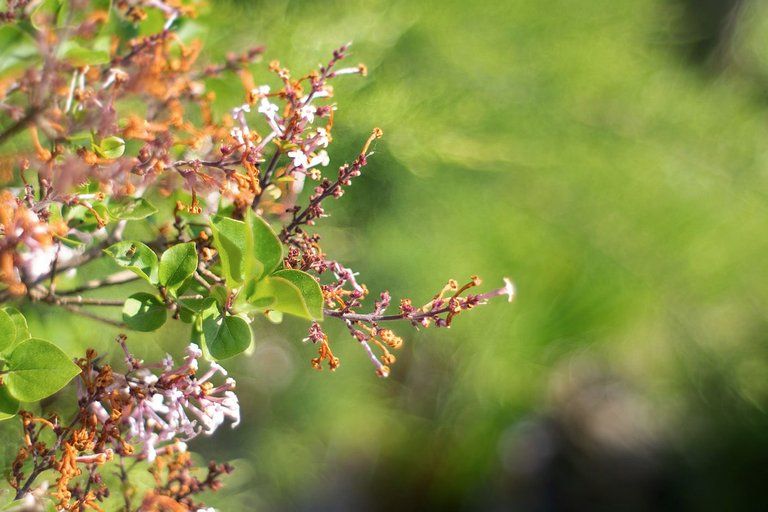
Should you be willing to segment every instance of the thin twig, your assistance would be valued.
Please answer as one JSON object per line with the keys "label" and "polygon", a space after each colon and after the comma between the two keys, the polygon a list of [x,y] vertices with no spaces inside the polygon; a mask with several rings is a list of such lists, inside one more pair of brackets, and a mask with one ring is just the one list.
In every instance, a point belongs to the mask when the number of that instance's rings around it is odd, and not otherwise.
{"label": "thin twig", "polygon": [[140,279],[140,277],[131,271],[123,271],[109,276],[102,279],[97,279],[91,280],[75,288],[63,291],[57,291],[58,296],[77,294],[82,292],[109,286],[119,285],[129,283]]}
{"label": "thin twig", "polygon": [[35,121],[37,116],[41,113],[44,108],[43,106],[34,106],[27,111],[23,117],[0,133],[0,146],[8,139],[20,132],[28,126],[32,125]]}
{"label": "thin twig", "polygon": [[54,296],[44,298],[42,301],[54,305],[81,305],[98,306],[119,307],[123,306],[125,301],[120,299],[106,299],[82,297],[83,296],[63,297],[52,295]]}
{"label": "thin twig", "polygon": [[215,274],[211,272],[205,268],[201,266],[197,268],[199,273],[206,277],[207,277],[217,283],[220,283],[224,281],[224,280]]}
{"label": "thin twig", "polygon": [[[434,318],[442,314],[450,312],[452,309],[450,304],[436,310],[420,311],[408,314],[404,313],[387,315],[371,313],[369,314],[359,314],[346,311],[342,311],[331,309],[323,309],[323,315],[333,317],[353,322],[359,322],[372,323],[376,322],[405,320],[417,322],[425,318]],[[507,296],[510,303],[515,295],[515,289],[510,279],[504,278],[505,286],[476,296],[472,296],[474,305],[484,304],[488,300],[494,297],[503,296]]]}
{"label": "thin twig", "polygon": [[195,272],[193,276],[196,281],[200,283],[203,287],[209,290],[211,289],[211,284],[210,284],[197,272]]}
{"label": "thin twig", "polygon": [[124,329],[128,327],[125,323],[105,318],[95,314],[91,313],[73,305],[62,305],[63,308],[71,312],[87,318],[119,328]]}
{"label": "thin twig", "polygon": [[264,174],[260,177],[259,184],[261,191],[262,192],[255,196],[251,205],[251,209],[255,211],[263,195],[266,188],[270,183],[271,178],[277,166],[277,163],[281,155],[281,151],[278,147],[273,155]]}

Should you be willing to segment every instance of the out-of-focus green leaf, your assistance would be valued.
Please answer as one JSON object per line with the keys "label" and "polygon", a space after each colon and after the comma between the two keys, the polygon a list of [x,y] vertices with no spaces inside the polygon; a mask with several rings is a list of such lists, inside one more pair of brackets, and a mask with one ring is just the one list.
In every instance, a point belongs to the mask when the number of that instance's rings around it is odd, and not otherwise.
{"label": "out-of-focus green leaf", "polygon": [[63,60],[74,66],[83,67],[83,66],[98,65],[108,63],[110,59],[109,53],[105,51],[91,49],[81,46],[73,41],[68,41],[63,44],[62,55]]}
{"label": "out-of-focus green leaf", "polygon": [[149,9],[145,11],[147,15],[140,23],[138,29],[138,36],[147,36],[156,34],[162,31],[166,22],[166,18],[162,11],[158,9]]}
{"label": "out-of-focus green leaf", "polygon": [[141,242],[135,241],[121,241],[103,250],[112,257],[117,264],[124,268],[131,270],[151,284],[157,284],[158,280],[158,270],[159,266],[157,256],[152,249]]}
{"label": "out-of-focus green leaf", "polygon": [[62,6],[62,0],[43,0],[34,8],[31,14],[30,19],[32,26],[38,29],[43,29],[51,23],[57,21],[57,15],[60,11]]}
{"label": "out-of-focus green leaf", "polygon": [[94,145],[93,135],[91,131],[82,131],[71,135],[67,136],[67,141],[71,144],[79,148],[81,147],[89,149]]}
{"label": "out-of-focus green leaf", "polygon": [[122,138],[115,136],[105,137],[98,145],[93,145],[93,150],[103,158],[112,159],[118,158],[124,154],[125,148],[125,142]]}
{"label": "out-of-focus green leaf", "polygon": [[7,373],[4,380],[10,394],[18,400],[26,402],[33,402],[51,395],[63,387],[75,376],[81,371],[61,349],[49,342],[41,339],[32,338],[16,346],[7,359]]}
{"label": "out-of-focus green leaf", "polygon": [[110,215],[117,220],[140,220],[153,215],[158,212],[157,208],[144,198],[123,197],[111,200],[108,207]]}
{"label": "out-of-focus green leaf", "polygon": [[82,247],[85,243],[74,238],[63,237],[58,235],[54,235],[55,238],[61,242],[66,246],[71,248]]}
{"label": "out-of-focus green leaf", "polygon": [[167,309],[165,304],[158,298],[151,294],[143,292],[139,292],[130,296],[125,302],[122,313],[123,321],[132,329],[143,332],[150,332],[158,329],[167,321]]}
{"label": "out-of-focus green leaf", "polygon": [[75,228],[80,231],[91,232],[101,228],[99,221],[94,214],[94,210],[103,222],[109,221],[109,213],[107,208],[104,204],[95,202],[91,204],[93,211],[81,205],[77,205],[73,207],[64,209],[64,217],[70,227]]}
{"label": "out-of-focus green leaf", "polygon": [[0,28],[0,65],[0,78],[15,71],[19,72],[40,59],[39,52],[35,40],[27,33],[22,30],[17,26],[12,24],[3,24]]}

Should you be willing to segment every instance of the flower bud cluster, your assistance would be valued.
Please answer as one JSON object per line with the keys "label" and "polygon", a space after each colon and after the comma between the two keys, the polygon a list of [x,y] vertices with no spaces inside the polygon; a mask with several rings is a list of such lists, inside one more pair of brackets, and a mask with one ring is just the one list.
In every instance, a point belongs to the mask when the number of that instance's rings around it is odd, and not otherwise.
{"label": "flower bud cluster", "polygon": [[89,401],[88,409],[102,425],[117,424],[125,434],[116,450],[120,450],[128,443],[139,447],[135,454],[150,461],[155,459],[159,450],[168,444],[178,441],[188,442],[202,433],[211,436],[228,418],[232,423],[232,427],[238,426],[240,419],[239,401],[234,392],[235,380],[227,377],[222,384],[215,385],[210,381],[217,373],[226,377],[226,370],[213,361],[208,370],[198,375],[198,361],[202,356],[202,351],[193,343],[186,348],[186,356],[180,366],[174,367],[172,356],[167,356],[160,365],[146,365],[134,358],[127,349],[123,336],[119,341],[125,353],[125,360],[130,372],[123,374],[111,373],[111,378],[99,380],[101,372],[97,373],[92,382],[81,388],[80,401]]}

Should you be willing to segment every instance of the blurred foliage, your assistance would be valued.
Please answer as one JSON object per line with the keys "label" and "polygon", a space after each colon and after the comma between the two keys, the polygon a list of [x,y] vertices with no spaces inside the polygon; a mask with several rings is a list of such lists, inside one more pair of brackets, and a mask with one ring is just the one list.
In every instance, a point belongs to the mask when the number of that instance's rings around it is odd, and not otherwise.
{"label": "blurred foliage", "polygon": [[[314,348],[300,344],[307,323],[288,320],[283,326],[257,325],[255,353],[231,362],[242,399],[244,422],[238,430],[192,445],[206,457],[235,459],[238,467],[218,505],[222,510],[670,510],[765,510],[762,471],[768,456],[768,278],[762,258],[768,251],[767,7],[755,0],[742,3],[719,71],[704,72],[680,57],[680,32],[691,20],[679,1],[556,0],[491,2],[376,0],[218,2],[203,19],[208,59],[215,62],[229,50],[265,43],[267,60],[276,59],[299,74],[322,62],[341,42],[354,41],[352,57],[369,65],[370,77],[338,80],[332,166],[353,158],[374,125],[385,131],[364,174],[342,200],[327,207],[332,215],[320,229],[333,256],[355,268],[374,293],[387,286],[395,296],[425,300],[446,280],[480,274],[491,287],[512,276],[520,293],[512,307],[498,302],[458,318],[451,330],[411,333],[389,380],[375,379],[361,350],[329,319],[329,335],[343,366],[334,374],[310,369]],[[42,309],[30,323],[34,334],[56,340],[73,355],[86,346],[112,351],[110,329],[86,323],[72,324]],[[177,350],[188,341],[169,326],[158,334],[131,336],[135,351]],[[212,83],[222,112],[243,94],[238,81]],[[257,83],[275,81],[264,66],[255,71]]]}

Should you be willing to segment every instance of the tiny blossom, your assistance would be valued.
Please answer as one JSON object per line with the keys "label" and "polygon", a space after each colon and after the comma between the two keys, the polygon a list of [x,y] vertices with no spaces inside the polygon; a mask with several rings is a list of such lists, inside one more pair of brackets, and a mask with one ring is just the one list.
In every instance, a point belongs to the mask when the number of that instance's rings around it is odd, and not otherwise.
{"label": "tiny blossom", "polygon": [[288,151],[287,156],[292,159],[292,163],[295,168],[304,168],[307,166],[308,162],[306,154],[300,150]]}
{"label": "tiny blossom", "polygon": [[508,297],[508,302],[512,302],[513,299],[515,295],[515,288],[511,280],[505,277],[503,280],[505,284],[504,291],[504,292]]}
{"label": "tiny blossom", "polygon": [[325,167],[330,163],[330,159],[328,153],[324,150],[322,150],[313,157],[308,163],[307,167],[314,167],[318,165]]}
{"label": "tiny blossom", "polygon": [[261,97],[265,96],[269,93],[271,89],[269,85],[261,85],[251,90],[251,95],[254,97]]}
{"label": "tiny blossom", "polygon": [[317,130],[312,139],[316,147],[327,147],[329,143],[329,137],[327,132],[325,128],[319,127],[318,126]]}
{"label": "tiny blossom", "polygon": [[301,107],[299,111],[301,119],[308,123],[313,123],[314,121],[316,108],[313,106],[308,104]]}
{"label": "tiny blossom", "polygon": [[241,145],[245,143],[243,135],[243,130],[239,127],[233,127],[230,132],[231,136]]}
{"label": "tiny blossom", "polygon": [[266,97],[262,97],[258,108],[258,112],[264,114],[267,118],[272,119],[274,118],[279,110],[279,107],[275,104],[269,101]]}

